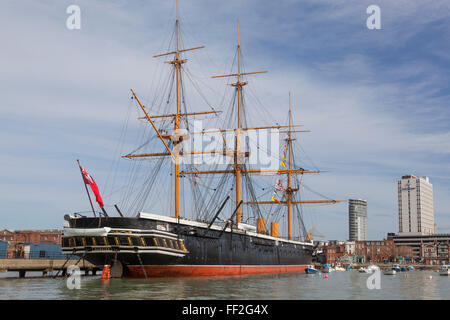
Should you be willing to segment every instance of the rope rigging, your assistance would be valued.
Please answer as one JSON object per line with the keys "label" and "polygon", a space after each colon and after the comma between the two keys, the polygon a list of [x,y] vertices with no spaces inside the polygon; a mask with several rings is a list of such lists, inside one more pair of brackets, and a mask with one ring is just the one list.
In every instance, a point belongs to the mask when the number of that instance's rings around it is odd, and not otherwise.
{"label": "rope rigging", "polygon": [[[249,172],[254,166],[247,163],[235,164],[236,153],[231,157],[227,155],[213,155],[221,161],[197,163],[200,157],[192,156],[194,163],[181,163],[179,172],[171,158],[163,155],[178,145],[173,136],[175,129],[186,129],[189,134],[193,133],[191,118],[188,119],[189,107],[199,101],[211,110],[216,111],[200,88],[207,86],[184,63],[181,54],[177,47],[177,60],[169,61],[172,65],[167,76],[158,75],[158,82],[154,85],[155,91],[150,99],[145,99],[150,107],[143,109],[152,114],[137,126],[129,126],[129,119],[132,113],[130,106],[121,132],[116,152],[128,147],[127,155],[134,155],[138,152],[146,154],[158,154],[153,157],[145,158],[129,158],[126,174],[118,176],[119,158],[111,164],[113,182],[109,191],[108,198],[121,191],[123,195],[119,203],[128,217],[145,210],[160,214],[172,214],[177,208],[173,201],[176,196],[173,191],[180,179],[182,217],[207,222],[211,220],[227,196],[237,201],[228,201],[223,212],[233,212],[240,197],[236,192],[237,185],[235,177],[241,169],[242,194],[244,202],[253,202],[242,207],[241,217],[246,223],[253,222],[260,218],[266,219],[267,223],[284,221],[287,211],[286,203],[302,201],[301,191],[305,189],[325,199],[331,199],[313,190],[302,182],[303,174],[294,174],[292,190],[288,197],[284,176],[276,175],[276,193],[279,204],[265,206],[258,204],[274,191],[273,176],[252,176]],[[221,117],[211,116],[207,124],[215,124],[215,128],[226,129],[237,127],[236,114],[240,105],[240,128],[248,128],[254,119],[270,122],[272,115],[251,88],[248,92],[258,108],[258,116],[249,117],[251,102],[242,87],[246,82],[231,84],[236,87]],[[266,153],[273,161],[286,162],[285,156],[281,157],[281,148],[276,156],[271,153],[268,146],[249,136],[243,142],[245,152],[255,145],[258,151]],[[301,202],[293,205],[298,237],[305,240],[307,234],[303,218],[304,212]],[[299,170],[298,163],[302,164],[304,158],[319,170],[300,145],[296,144],[292,151],[291,168]],[[235,132],[219,132],[223,140],[215,146],[217,150],[233,151],[235,147]],[[224,170],[235,174],[224,173],[218,176],[213,174],[198,175],[200,165],[207,166],[209,171]],[[130,148],[125,139],[127,133],[135,134],[134,148]],[[230,72],[234,71],[240,48],[235,51]],[[155,118],[157,132],[146,121],[153,116],[163,116]],[[168,52],[176,40],[176,29],[172,34],[168,44]],[[116,177],[125,182],[122,188],[115,188]],[[228,90],[224,89],[220,105],[225,105]],[[181,116],[172,116],[175,101]],[[169,150],[164,148],[158,139],[166,139]],[[305,156],[296,163],[295,153],[300,153]],[[189,95],[191,86],[198,97]],[[202,154],[202,160],[214,156]],[[199,134],[205,138],[207,132]],[[217,221],[224,221],[219,216]],[[241,69],[245,71],[245,63]],[[190,148],[192,143],[187,141]],[[226,82],[230,85],[231,79]],[[182,174],[187,172],[195,174]],[[172,67],[177,63],[177,68]]]}

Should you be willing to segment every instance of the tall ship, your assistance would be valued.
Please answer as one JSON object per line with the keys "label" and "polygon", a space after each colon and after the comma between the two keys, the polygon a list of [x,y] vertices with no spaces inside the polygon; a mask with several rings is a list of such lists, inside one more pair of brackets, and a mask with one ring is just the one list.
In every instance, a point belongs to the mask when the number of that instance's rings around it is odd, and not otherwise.
{"label": "tall ship", "polygon": [[[169,52],[156,55],[155,58],[172,58],[166,62],[170,71],[165,86],[157,89],[161,98],[154,97],[147,108],[143,99],[131,88],[130,104],[140,112],[138,119],[143,129],[137,147],[119,158],[130,163],[128,187],[121,203],[106,211],[97,189],[94,193],[102,211],[96,211],[91,200],[92,214],[66,214],[62,242],[63,253],[77,256],[99,266],[111,265],[111,275],[117,277],[205,276],[295,272],[303,272],[312,262],[314,247],[311,234],[304,225],[301,204],[334,203],[340,202],[328,198],[320,200],[302,200],[300,194],[303,176],[324,171],[301,168],[296,162],[295,133],[307,131],[298,129],[293,123],[290,93],[286,125],[249,126],[250,120],[259,118],[247,112],[244,86],[248,84],[247,77],[268,72],[242,72],[238,21],[236,54],[233,64],[234,73],[212,77],[232,79],[229,83],[233,91],[229,107],[222,112],[212,107],[207,111],[195,111],[188,109],[186,101],[186,78],[195,78],[186,66],[187,60],[184,56],[204,46],[183,49],[181,40],[177,1],[175,27]],[[199,129],[192,121],[203,116],[216,118],[217,129]],[[276,167],[263,166],[254,156],[261,152],[266,152],[268,161],[276,161]],[[88,186],[96,183],[80,165],[81,171],[89,198]],[[271,139],[270,152],[263,132],[269,132]],[[210,118],[205,122],[213,123]]]}

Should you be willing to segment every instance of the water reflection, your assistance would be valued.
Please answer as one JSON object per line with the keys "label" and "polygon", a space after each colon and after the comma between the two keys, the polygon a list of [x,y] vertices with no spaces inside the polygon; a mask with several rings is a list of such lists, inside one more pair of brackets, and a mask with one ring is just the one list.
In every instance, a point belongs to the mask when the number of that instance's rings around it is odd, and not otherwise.
{"label": "water reflection", "polygon": [[98,277],[82,277],[80,290],[68,290],[65,278],[56,278],[0,279],[0,299],[87,299],[91,300],[130,299],[172,300],[193,299],[207,300],[244,299],[262,300],[266,299],[283,300],[324,299],[375,299],[450,299],[450,278],[440,276],[437,272],[421,271],[416,271],[400,273],[394,276],[388,276],[381,274],[381,289],[368,289],[366,284],[367,278],[371,275],[353,271],[335,272],[327,274],[328,279],[323,278],[325,274],[310,275],[297,273],[289,274],[275,274],[250,276],[170,278],[132,279],[118,279],[102,280]]}
{"label": "water reflection", "polygon": [[[420,295],[425,299],[440,299],[440,297],[438,291],[438,287],[439,281],[442,279],[439,279],[439,274],[435,272],[431,272],[427,271],[429,272],[422,272],[422,277],[417,277],[417,287],[422,291]],[[417,272],[419,271],[414,271]]]}

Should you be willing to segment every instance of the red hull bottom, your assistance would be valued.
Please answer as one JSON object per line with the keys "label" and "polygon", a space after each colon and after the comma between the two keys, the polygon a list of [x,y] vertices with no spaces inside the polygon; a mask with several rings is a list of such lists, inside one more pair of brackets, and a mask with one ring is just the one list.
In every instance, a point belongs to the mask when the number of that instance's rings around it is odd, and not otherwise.
{"label": "red hull bottom", "polygon": [[[305,272],[306,265],[284,265],[280,266],[272,265],[226,265],[228,266],[220,265],[154,265],[148,266],[144,266],[147,277],[173,277],[178,276],[182,277],[187,276],[229,276],[253,274],[285,273],[296,272]],[[145,276],[142,266],[130,265],[132,266],[128,266],[129,272],[128,277],[140,278],[144,278]]]}

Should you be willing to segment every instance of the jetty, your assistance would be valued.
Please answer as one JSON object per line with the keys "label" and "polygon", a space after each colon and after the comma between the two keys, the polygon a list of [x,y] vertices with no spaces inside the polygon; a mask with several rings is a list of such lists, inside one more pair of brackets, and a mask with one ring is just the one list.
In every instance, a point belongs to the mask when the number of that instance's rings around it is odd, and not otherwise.
{"label": "jetty", "polygon": [[46,277],[48,273],[55,271],[60,271],[59,275],[65,276],[67,272],[67,268],[76,264],[85,275],[91,274],[96,275],[98,270],[102,271],[102,268],[82,259],[81,260],[77,259],[27,259],[13,258],[11,259],[0,259],[0,271],[19,272],[19,277],[24,278],[27,272],[42,272],[42,276]]}

